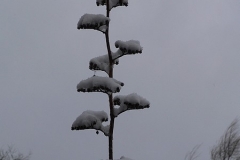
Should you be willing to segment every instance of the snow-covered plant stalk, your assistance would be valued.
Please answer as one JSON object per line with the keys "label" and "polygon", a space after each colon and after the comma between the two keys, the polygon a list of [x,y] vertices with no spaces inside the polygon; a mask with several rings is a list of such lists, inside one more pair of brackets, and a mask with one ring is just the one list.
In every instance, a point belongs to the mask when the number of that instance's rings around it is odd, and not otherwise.
{"label": "snow-covered plant stalk", "polygon": [[[102,122],[108,121],[108,114],[104,111],[93,111],[89,110],[85,111],[79,116],[76,119],[73,123],[71,129],[75,130],[94,129],[98,131],[102,131],[104,135],[108,137],[109,143],[109,159],[113,160],[113,139],[114,121],[116,117],[127,110],[131,110],[149,108],[150,104],[148,101],[135,93],[127,95],[118,95],[113,98],[113,93],[120,92],[122,86],[124,86],[124,83],[113,78],[113,66],[119,64],[119,58],[125,55],[130,55],[135,54],[142,53],[142,48],[139,41],[135,40],[123,41],[119,40],[115,42],[115,47],[119,49],[115,52],[112,52],[110,47],[109,34],[110,12],[113,8],[120,6],[128,6],[128,0],[96,0],[97,6],[106,6],[106,15],[96,14],[84,14],[80,19],[77,25],[77,29],[91,29],[96,30],[102,32],[105,36],[108,54],[97,57],[91,59],[89,63],[89,69],[94,71],[98,70],[106,72],[108,76],[107,77],[93,76],[84,80],[80,81],[77,87],[77,92],[100,92],[104,93],[108,95],[110,116],[110,124],[106,126],[102,126]],[[118,105],[119,107],[115,109],[114,105]],[[124,159],[123,157],[120,159]]]}

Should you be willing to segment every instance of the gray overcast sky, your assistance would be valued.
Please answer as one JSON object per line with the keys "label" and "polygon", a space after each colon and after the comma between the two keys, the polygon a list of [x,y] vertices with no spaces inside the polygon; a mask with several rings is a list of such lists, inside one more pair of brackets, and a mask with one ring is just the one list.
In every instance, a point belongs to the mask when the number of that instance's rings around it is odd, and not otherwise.
{"label": "gray overcast sky", "polygon": [[[210,159],[210,149],[216,142],[234,118],[238,117],[240,113],[240,15],[240,0],[147,0],[129,0],[129,6],[117,8],[111,11],[110,35],[112,50],[115,51],[114,42],[118,40],[126,40],[135,39],[140,41],[144,49],[142,55],[127,56],[120,59],[120,64],[116,66],[114,76],[125,83],[120,94],[127,94],[135,92],[151,101],[151,108],[143,110],[127,112],[119,116],[116,120],[114,136],[114,157],[118,158],[123,155],[136,160],[177,159],[184,159],[185,154],[197,144],[201,144],[199,160]],[[53,159],[64,160],[86,159],[91,160],[104,159],[108,157],[107,138],[102,134],[97,135],[93,130],[85,131],[70,131],[71,125],[77,116],[87,109],[108,111],[108,103],[107,96],[99,93],[85,94],[76,92],[76,86],[79,81],[92,76],[93,72],[88,69],[89,60],[94,57],[106,54],[104,35],[100,32],[88,30],[77,30],[76,26],[79,19],[84,13],[100,13],[105,14],[105,8],[95,6],[95,0],[50,1],[46,0],[37,1],[27,0],[0,0],[0,7],[0,83],[0,147],[5,148],[9,145],[13,145],[20,151],[26,153],[32,150],[32,160],[49,160]],[[97,76],[106,74],[97,72]]]}

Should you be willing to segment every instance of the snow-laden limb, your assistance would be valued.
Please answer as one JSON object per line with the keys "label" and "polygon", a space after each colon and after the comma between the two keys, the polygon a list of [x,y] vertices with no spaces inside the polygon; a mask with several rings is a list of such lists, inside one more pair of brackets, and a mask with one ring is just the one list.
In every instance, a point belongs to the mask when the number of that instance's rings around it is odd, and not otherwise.
{"label": "snow-laden limb", "polygon": [[[128,6],[128,0],[109,0],[109,6],[110,10],[115,7],[122,6]],[[96,0],[96,2],[97,6],[101,5],[103,5],[101,6],[106,5],[106,0]]]}
{"label": "snow-laden limb", "polygon": [[109,125],[105,126],[102,125],[102,122],[104,122],[108,121],[108,116],[106,112],[102,111],[96,111],[86,110],[88,111],[84,111],[80,116],[79,115],[73,123],[71,129],[72,130],[79,130],[90,129],[94,129],[98,131],[98,130],[102,131],[107,137],[109,134]]}
{"label": "snow-laden limb", "polygon": [[114,116],[116,117],[123,112],[127,111],[128,110],[140,109],[149,108],[150,106],[150,102],[144,98],[140,96],[135,93],[131,93],[133,94],[125,95],[119,95],[115,96],[113,100],[114,104],[114,105],[118,105],[121,107],[117,108],[114,108]]}
{"label": "snow-laden limb", "polygon": [[123,53],[123,55],[127,55],[132,54],[142,53],[142,48],[139,41],[135,40],[130,40],[125,42],[120,40],[119,40],[115,42],[115,47],[120,49]]}
{"label": "snow-laden limb", "polygon": [[[109,59],[108,54],[105,55],[97,57],[91,59],[89,63],[89,69],[92,70],[98,70],[105,71],[108,75],[109,73]],[[117,59],[112,62],[117,65],[119,64],[119,60]],[[112,57],[117,57],[118,55],[118,53],[112,53]]]}
{"label": "snow-laden limb", "polygon": [[80,81],[77,86],[77,91],[80,92],[100,92],[107,93],[107,94],[120,92],[122,86],[124,86],[124,83],[117,80],[116,79],[107,77],[94,76],[84,80]]}
{"label": "snow-laden limb", "polygon": [[105,33],[105,32],[107,28],[107,26],[110,20],[111,19],[101,14],[84,14],[80,19],[78,22],[77,27],[77,29],[91,29],[98,30],[104,33]]}

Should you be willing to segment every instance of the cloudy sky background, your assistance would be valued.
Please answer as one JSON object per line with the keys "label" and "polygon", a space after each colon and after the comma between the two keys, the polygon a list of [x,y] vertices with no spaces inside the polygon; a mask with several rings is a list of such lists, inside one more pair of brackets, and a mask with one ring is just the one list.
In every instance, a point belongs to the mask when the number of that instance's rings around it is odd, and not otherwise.
{"label": "cloudy sky background", "polygon": [[[120,64],[114,68],[114,77],[124,82],[121,94],[127,94],[135,92],[151,101],[151,108],[143,110],[126,112],[116,119],[114,134],[114,157],[119,158],[123,155],[136,160],[177,159],[184,159],[186,153],[196,145],[201,144],[199,160],[210,159],[210,150],[234,118],[239,117],[240,113],[240,53],[240,0],[147,0],[129,0],[129,6],[116,8],[111,12],[110,35],[112,50],[115,51],[114,42],[118,40],[126,40],[135,39],[140,41],[144,49],[142,55],[126,56],[120,59]],[[94,57],[106,54],[105,39],[102,33],[90,30],[77,30],[76,26],[79,19],[84,13],[100,13],[105,14],[105,8],[96,6],[94,0],[49,1],[15,0],[0,0],[0,7],[0,105],[0,148],[6,148],[11,144],[21,152],[25,153],[32,152],[32,160],[48,160],[52,159],[65,160],[69,159],[73,160],[86,159],[91,160],[106,159],[108,155],[108,140],[101,132],[98,136],[93,130],[79,132],[70,130],[72,122],[85,110],[104,110],[108,112],[108,101],[106,95],[99,93],[84,94],[76,92],[76,86],[79,81],[92,76],[93,72],[88,69],[89,60]],[[97,75],[106,75],[97,71]]]}

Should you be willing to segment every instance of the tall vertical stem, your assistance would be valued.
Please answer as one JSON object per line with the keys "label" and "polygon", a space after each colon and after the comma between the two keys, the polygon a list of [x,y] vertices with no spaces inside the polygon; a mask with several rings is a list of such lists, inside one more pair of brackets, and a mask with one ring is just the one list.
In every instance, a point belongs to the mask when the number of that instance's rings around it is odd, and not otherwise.
{"label": "tall vertical stem", "polygon": [[113,136],[114,122],[114,118],[115,118],[113,114],[113,106],[112,95],[113,94],[109,95],[109,99],[110,115],[110,123],[109,138],[108,136],[109,140],[109,160],[113,160]]}
{"label": "tall vertical stem", "polygon": [[[105,36],[107,48],[109,60],[109,77],[112,78],[113,78],[113,64],[111,50],[110,46],[109,33],[109,22],[107,25],[106,33],[105,31]],[[106,7],[107,12],[106,15],[109,19],[110,16],[110,13],[109,0],[107,0]]]}
{"label": "tall vertical stem", "polygon": [[[109,140],[109,160],[113,160],[113,137],[114,121],[114,117],[115,119],[113,112],[113,97],[111,93],[109,96],[109,100],[110,116],[110,121],[109,138],[108,136]],[[113,78],[113,63],[111,51],[110,45],[109,34],[109,22],[107,25],[107,29],[105,33],[106,44],[108,53],[109,61],[109,77],[112,78]],[[109,17],[110,17],[110,13],[109,0],[107,0],[106,3],[106,16]]]}

